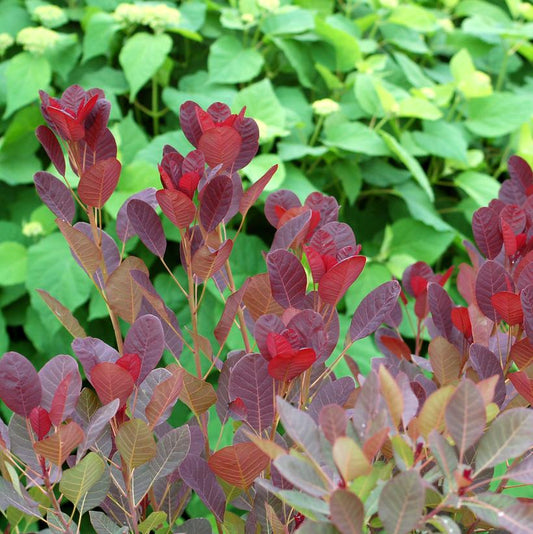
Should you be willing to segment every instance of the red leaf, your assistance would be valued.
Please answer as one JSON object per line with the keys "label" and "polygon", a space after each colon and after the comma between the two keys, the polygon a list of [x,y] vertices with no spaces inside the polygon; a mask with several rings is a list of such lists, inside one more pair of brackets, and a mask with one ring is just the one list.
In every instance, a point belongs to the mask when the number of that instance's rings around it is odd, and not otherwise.
{"label": "red leaf", "polygon": [[226,302],[223,313],[215,328],[214,334],[221,347],[224,344],[231,330],[235,318],[240,308],[243,297],[249,284],[250,279],[247,279],[240,289],[229,296]]}
{"label": "red leaf", "polygon": [[95,389],[103,405],[105,405],[117,398],[119,398],[120,406],[124,406],[127,400],[131,394],[134,388],[134,381],[129,371],[113,363],[107,362],[103,362],[94,366],[90,374],[91,382]]}
{"label": "red leaf", "polygon": [[60,174],[61,176],[65,176],[66,167],[65,166],[65,160],[62,149],[54,133],[47,126],[41,125],[36,130],[36,136],[46,152],[53,164]]}
{"label": "red leaf", "polygon": [[469,315],[468,308],[459,306],[452,309],[451,314],[451,318],[454,325],[465,337],[465,338],[470,339],[472,336],[472,327]]}
{"label": "red leaf", "polygon": [[69,391],[70,383],[72,379],[72,374],[67,374],[59,384],[55,392],[49,414],[50,420],[55,426],[59,426],[63,420],[65,411],[65,408]]}
{"label": "red leaf", "polygon": [[91,207],[101,208],[109,198],[117,186],[121,170],[121,164],[116,158],[112,157],[97,162],[96,164],[83,171],[80,180],[78,188],[78,194],[81,200],[86,204]]}
{"label": "red leaf", "polygon": [[212,471],[226,482],[234,486],[244,489],[250,487],[255,479],[267,466],[269,462],[269,457],[258,449],[252,442],[244,442],[229,446],[224,448],[214,453],[209,459],[208,464]]}
{"label": "red leaf", "polygon": [[505,322],[511,326],[523,323],[523,313],[519,295],[507,291],[503,291],[493,295],[491,298],[491,302],[496,311],[500,314]]}
{"label": "red leaf", "polygon": [[237,421],[241,421],[246,420],[247,412],[246,405],[240,397],[237,398],[230,402],[228,406],[228,409],[231,417]]}
{"label": "red leaf", "polygon": [[504,291],[514,291],[514,283],[503,267],[498,263],[488,260],[479,269],[476,279],[475,294],[478,306],[482,313],[495,322],[499,322],[502,318],[493,306],[491,298],[497,293]]}
{"label": "red leaf", "polygon": [[425,292],[427,288],[429,281],[420,276],[415,275],[411,277],[411,285],[414,296],[417,298]]}
{"label": "red leaf", "polygon": [[301,350],[282,353],[277,355],[268,362],[268,372],[274,379],[286,382],[291,380],[298,376],[310,367],[316,360],[316,354],[314,350],[310,348],[302,348]]}
{"label": "red leaf", "polygon": [[304,250],[308,261],[313,279],[313,281],[315,284],[319,283],[322,277],[326,271],[326,267],[322,258],[321,254],[313,248],[309,246],[304,246]]}
{"label": "red leaf", "polygon": [[242,139],[238,132],[233,127],[227,126],[220,126],[211,128],[203,133],[198,142],[198,148],[204,153],[206,162],[212,169],[216,166],[222,164],[222,169],[228,169],[232,167],[240,151],[242,143]]}
{"label": "red leaf", "polygon": [[386,335],[380,337],[380,340],[383,345],[400,359],[404,358],[409,361],[411,360],[411,351],[405,342],[401,339],[390,336],[384,336]]}
{"label": "red leaf", "polygon": [[513,256],[517,251],[517,240],[513,231],[510,225],[503,219],[501,219],[501,224],[503,240],[505,251],[506,256],[509,257]]}
{"label": "red leaf", "polygon": [[138,354],[134,353],[128,353],[130,354],[125,354],[115,362],[116,364],[129,372],[134,382],[136,382],[139,377],[140,372],[141,368],[141,359]]}
{"label": "red leaf", "polygon": [[519,370],[523,370],[533,362],[533,344],[532,346],[528,338],[526,337],[513,344],[511,348],[509,358],[518,365]]}
{"label": "red leaf", "polygon": [[163,212],[172,223],[177,227],[181,229],[187,228],[194,219],[196,211],[196,206],[186,194],[180,191],[170,190],[158,190],[156,193],[157,200]]}
{"label": "red leaf", "polygon": [[47,434],[51,427],[51,421],[48,412],[43,408],[37,405],[31,412],[29,416],[30,421],[32,429],[36,434],[39,441],[43,439]]}
{"label": "red leaf", "polygon": [[533,381],[528,376],[525,371],[520,371],[518,372],[507,374],[516,389],[520,395],[530,403],[530,405],[533,405]]}
{"label": "red leaf", "polygon": [[322,276],[318,289],[318,293],[323,301],[334,306],[338,303],[348,289],[360,275],[366,263],[366,257],[362,256],[354,256],[345,259],[334,266]]}

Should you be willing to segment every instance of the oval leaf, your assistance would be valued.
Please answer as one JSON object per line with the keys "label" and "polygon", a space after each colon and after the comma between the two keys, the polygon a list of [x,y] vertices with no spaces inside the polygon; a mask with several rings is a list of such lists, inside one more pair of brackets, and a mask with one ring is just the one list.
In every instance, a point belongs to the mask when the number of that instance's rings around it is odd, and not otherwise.
{"label": "oval leaf", "polygon": [[143,243],[152,253],[159,257],[163,257],[165,253],[167,243],[161,222],[156,212],[148,203],[138,199],[133,199],[128,202],[127,211],[128,218],[132,227]]}

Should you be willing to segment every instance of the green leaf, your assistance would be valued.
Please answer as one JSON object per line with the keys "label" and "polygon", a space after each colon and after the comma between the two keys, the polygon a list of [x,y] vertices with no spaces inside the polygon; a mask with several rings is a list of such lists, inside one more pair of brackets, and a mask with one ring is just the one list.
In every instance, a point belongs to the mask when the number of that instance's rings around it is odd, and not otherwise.
{"label": "green leaf", "polygon": [[410,213],[413,218],[422,222],[438,231],[455,231],[451,226],[442,219],[435,208],[434,204],[430,201],[425,193],[418,185],[411,181],[399,184],[394,187],[394,191],[404,200]]}
{"label": "green leaf", "polygon": [[72,33],[73,34],[60,34],[60,37],[53,47],[46,49],[44,56],[48,60],[53,72],[58,74],[65,80],[69,74],[76,65],[81,52],[81,46],[79,45],[77,35]]}
{"label": "green leaf", "polygon": [[422,54],[431,53],[420,32],[406,26],[398,24],[386,23],[382,23],[380,26],[380,30],[386,42],[395,45],[404,50],[417,54]]}
{"label": "green leaf", "polygon": [[507,411],[497,417],[479,442],[476,458],[476,473],[480,472],[484,469],[491,467],[509,458],[516,458],[533,446],[533,414],[530,409],[522,408],[515,408]]}
{"label": "green leaf", "polygon": [[157,71],[163,64],[172,47],[172,40],[167,34],[161,33],[155,35],[141,32],[135,34],[127,40],[120,53],[119,60],[130,87],[130,102],[134,101],[136,95],[143,85],[154,76]]}
{"label": "green leaf", "polygon": [[110,44],[115,33],[120,27],[116,20],[111,14],[103,12],[97,12],[90,18],[85,27],[85,36],[83,40],[83,63],[94,57],[101,55],[109,56],[111,52]]}
{"label": "green leaf", "polygon": [[260,123],[260,137],[261,141],[269,140],[277,136],[284,136],[289,133],[285,128],[285,111],[278,99],[275,93],[271,83],[268,79],[264,79],[241,90],[235,98],[232,107],[235,112],[239,112],[246,105],[246,116],[252,117]]}
{"label": "green leaf", "polygon": [[153,512],[144,520],[138,525],[139,532],[142,534],[148,534],[152,531],[156,531],[158,527],[165,523],[167,518],[167,514],[163,511],[156,511],[158,512]]}
{"label": "green leaf", "polygon": [[355,78],[354,90],[355,98],[358,103],[369,116],[383,117],[384,111],[379,97],[376,90],[374,78],[370,74],[362,73],[358,73]]}
{"label": "green leaf", "polygon": [[45,57],[36,55],[26,52],[22,52],[10,59],[6,72],[7,96],[7,107],[4,115],[4,119],[10,116],[16,110],[38,99],[38,93],[40,89],[46,90],[51,80],[52,70],[49,62]]}
{"label": "green leaf", "polygon": [[412,4],[406,4],[402,5],[399,5],[393,9],[387,21],[391,23],[402,25],[422,33],[430,32],[436,29],[437,24],[437,20],[433,12],[428,9],[418,5]]}
{"label": "green leaf", "polygon": [[277,170],[268,184],[265,188],[265,191],[272,191],[278,189],[283,184],[286,174],[285,166],[275,154],[262,154],[257,156],[244,168],[243,172],[249,179],[253,183],[260,179],[265,173],[269,169],[274,165],[278,163],[278,168]]}
{"label": "green leaf", "polygon": [[302,9],[292,6],[286,6],[284,10],[269,14],[262,21],[260,26],[263,33],[270,36],[289,34],[295,34],[313,30],[315,26],[313,15],[308,9]]}
{"label": "green leaf", "polygon": [[[54,233],[47,236],[28,249],[28,262],[26,286],[30,295],[32,306],[49,323],[52,316],[48,307],[34,289],[40,288],[47,291],[69,309],[74,310],[88,299],[92,284],[86,275],[74,260],[64,239],[60,233]],[[60,259],[60,268],[57,266]]]}
{"label": "green leaf", "polygon": [[123,166],[125,166],[132,162],[137,153],[148,144],[148,139],[144,130],[137,124],[133,118],[133,114],[131,112],[118,124],[119,140],[119,147],[121,155],[121,161]]}
{"label": "green leaf", "polygon": [[299,491],[293,490],[280,490],[275,492],[276,496],[289,506],[294,508],[312,520],[317,520],[324,519],[324,516],[329,515],[329,506],[323,501]]}
{"label": "green leaf", "polygon": [[64,471],[62,475],[59,487],[61,491],[68,500],[77,506],[80,501],[100,479],[104,473],[105,469],[105,463],[99,455],[94,452],[89,452],[78,464],[71,468]]}
{"label": "green leaf", "polygon": [[420,260],[432,264],[439,258],[449,245],[453,239],[455,234],[452,232],[438,232],[434,229],[418,221],[410,219],[400,219],[391,225],[392,235],[392,239],[389,249],[389,257],[397,255],[408,256],[412,259],[412,262]]}
{"label": "green leaf", "polygon": [[386,530],[390,534],[405,534],[413,529],[417,524],[423,511],[425,495],[425,489],[419,474],[415,471],[404,471],[387,482],[384,487],[379,498],[379,504],[378,508],[380,517]]}
{"label": "green leaf", "polygon": [[27,264],[28,252],[26,247],[16,242],[8,241],[0,242],[0,286],[7,286],[22,283],[26,280]]}
{"label": "green leaf", "polygon": [[424,98],[416,97],[409,97],[399,102],[399,108],[398,115],[401,117],[411,117],[430,120],[439,120],[442,116],[442,112],[433,104]]}
{"label": "green leaf", "polygon": [[209,77],[212,82],[227,83],[240,83],[249,81],[259,74],[264,63],[262,55],[255,48],[244,48],[241,43],[236,37],[229,35],[225,35],[216,40],[210,47],[209,51],[208,64]]}
{"label": "green leaf", "polygon": [[462,162],[467,163],[467,151],[468,145],[466,140],[460,127],[455,124],[443,120],[439,121],[423,121],[423,132],[417,131],[413,132],[413,137],[416,143],[423,149],[430,154],[443,158],[453,159]]}
{"label": "green leaf", "polygon": [[318,16],[315,19],[315,31],[325,42],[329,42],[334,47],[336,56],[336,69],[342,72],[353,70],[357,61],[359,61],[362,57],[361,51],[359,45],[358,38],[354,35],[356,28],[352,21],[348,21],[340,16],[335,16],[328,17],[326,21]]}
{"label": "green leaf", "polygon": [[469,100],[467,104],[467,113],[468,119],[465,124],[467,128],[475,134],[485,137],[498,137],[512,132],[516,130],[523,124],[529,121],[533,112],[533,100],[529,95],[521,94],[505,93],[495,93],[489,96]]}
{"label": "green leaf", "polygon": [[390,153],[386,145],[376,132],[372,130],[366,125],[360,122],[342,122],[340,123],[328,122],[324,130],[324,144],[328,146],[333,146],[347,151],[377,156],[382,155],[389,155]]}
{"label": "green leaf", "polygon": [[332,167],[334,176],[336,176],[340,181],[343,187],[344,192],[350,204],[354,203],[358,196],[362,186],[362,176],[361,171],[356,162],[350,159],[341,159],[333,163]]}
{"label": "green leaf", "polygon": [[454,180],[455,185],[461,189],[473,200],[477,203],[478,207],[487,206],[492,199],[497,198],[500,187],[500,183],[489,175],[472,171],[467,171],[458,175]]}
{"label": "green leaf", "polygon": [[121,425],[116,437],[116,443],[117,449],[130,470],[135,467],[139,467],[149,461],[156,456],[157,449],[154,437],[147,423],[139,419],[131,419]]}
{"label": "green leaf", "polygon": [[415,87],[419,88],[426,87],[433,87],[433,81],[427,77],[419,65],[413,61],[406,55],[399,52],[397,52],[392,54],[399,65],[408,81]]}
{"label": "green leaf", "polygon": [[313,87],[313,81],[316,77],[315,68],[310,53],[309,47],[302,42],[291,39],[284,39],[277,37],[273,37],[272,41],[283,53],[297,74],[300,84],[308,88]]}

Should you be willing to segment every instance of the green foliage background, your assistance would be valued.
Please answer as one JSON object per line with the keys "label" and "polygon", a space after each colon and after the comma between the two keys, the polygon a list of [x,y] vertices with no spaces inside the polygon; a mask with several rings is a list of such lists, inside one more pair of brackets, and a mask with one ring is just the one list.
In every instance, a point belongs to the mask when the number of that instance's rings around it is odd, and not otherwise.
{"label": "green foliage background", "polygon": [[[49,164],[35,137],[34,128],[42,122],[37,95],[40,88],[59,96],[69,84],[103,88],[112,103],[112,128],[118,142],[123,173],[116,193],[106,207],[107,229],[113,232],[114,218],[123,200],[141,188],[159,185],[157,166],[164,143],[186,152],[190,149],[178,125],[179,106],[189,98],[205,107],[215,101],[227,102],[235,112],[243,108],[260,123],[260,153],[243,172],[253,182],[274,162],[281,166],[268,189],[289,188],[302,199],[315,190],[336,196],[341,204],[341,218],[352,225],[369,261],[362,277],[346,296],[344,323],[366,293],[419,259],[443,269],[465,254],[452,246],[469,237],[471,212],[495,198],[509,155],[516,153],[533,163],[532,115],[533,111],[533,5],[515,0],[457,0],[435,1],[371,0],[340,2],[328,0],[264,0],[119,3],[115,0],[74,0],[52,4],[36,0],[0,0],[0,193],[4,203],[0,215],[0,353],[14,349],[31,357],[38,367],[53,354],[67,352],[71,340],[34,290],[42,287],[75,312],[90,334],[112,340],[103,303],[72,259],[46,207],[42,206],[32,186],[32,174]],[[258,209],[234,253],[238,281],[265,269],[260,255],[273,234]],[[154,265],[155,285],[178,313],[184,303],[163,274]],[[214,293],[201,321],[209,338],[224,306]],[[374,347],[366,340],[355,354],[365,370]],[[143,247],[134,239],[127,246],[151,262]],[[177,234],[166,224],[169,239],[177,240]],[[177,263],[177,244],[169,253]]]}

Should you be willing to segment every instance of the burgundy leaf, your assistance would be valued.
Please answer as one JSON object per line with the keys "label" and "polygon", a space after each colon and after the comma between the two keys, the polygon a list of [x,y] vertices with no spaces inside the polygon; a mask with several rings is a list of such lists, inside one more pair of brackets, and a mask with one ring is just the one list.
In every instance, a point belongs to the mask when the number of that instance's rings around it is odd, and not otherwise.
{"label": "burgundy leaf", "polygon": [[308,412],[314,420],[318,422],[319,414],[324,406],[335,404],[343,407],[349,397],[355,389],[355,384],[352,377],[347,376],[323,384],[318,391],[308,408]]}
{"label": "burgundy leaf", "polygon": [[321,408],[318,418],[318,421],[323,432],[327,440],[332,444],[334,444],[336,439],[346,435],[346,431],[348,418],[344,409],[337,404],[328,404]]}
{"label": "burgundy leaf", "polygon": [[[325,225],[334,222],[338,224],[346,224],[344,223],[337,223],[339,209],[339,205],[337,201],[334,197],[325,195],[319,192],[312,192],[306,199],[304,205],[314,211],[317,211],[320,215],[320,220],[319,227],[323,227]],[[351,232],[353,236],[353,231],[351,231]]]}
{"label": "burgundy leaf", "polygon": [[242,142],[239,153],[234,161],[233,170],[238,170],[246,166],[258,152],[259,129],[256,121],[251,118],[240,118],[240,115],[233,125],[241,136]]}
{"label": "burgundy leaf", "polygon": [[301,203],[296,194],[291,191],[282,189],[272,193],[267,197],[264,210],[266,218],[273,227],[277,228],[279,223],[280,215],[286,211],[292,208],[301,206]]}
{"label": "burgundy leaf", "polygon": [[78,189],[78,194],[81,200],[86,204],[91,207],[101,208],[109,198],[115,189],[118,182],[121,170],[121,164],[116,158],[112,157],[99,161],[89,168],[84,170],[80,178]]}
{"label": "burgundy leaf", "polygon": [[124,342],[124,353],[133,353],[138,355],[142,362],[139,376],[135,383],[140,384],[160,360],[164,349],[164,335],[160,320],[156,317],[152,315],[142,315],[132,324]]}
{"label": "burgundy leaf", "polygon": [[286,308],[291,307],[298,307],[304,298],[307,285],[307,279],[305,271],[301,263],[295,255],[282,249],[269,253],[266,258],[273,298],[282,306]]}
{"label": "burgundy leaf", "polygon": [[179,467],[179,473],[184,482],[197,494],[204,503],[220,522],[223,522],[226,503],[226,497],[214,474],[205,460],[199,456],[189,454],[182,462]]}
{"label": "burgundy leaf", "polygon": [[519,370],[523,370],[533,362],[533,344],[532,346],[529,337],[524,337],[519,341],[514,343],[511,348],[510,352],[509,357],[517,366]]}
{"label": "burgundy leaf", "polygon": [[230,256],[233,245],[233,241],[229,238],[216,250],[213,251],[208,245],[201,246],[193,255],[191,269],[193,273],[199,280],[204,281],[208,280],[210,278],[222,268]]}
{"label": "burgundy leaf", "polygon": [[[527,263],[527,261],[522,269],[520,269],[516,283],[516,287],[519,292],[523,290],[527,286],[533,283],[533,263]],[[517,274],[515,270],[514,276],[516,277]],[[521,268],[523,260],[519,265]]]}
{"label": "burgundy leaf", "polygon": [[428,286],[428,303],[429,309],[432,315],[433,322],[439,334],[447,339],[448,341],[452,340],[453,323],[452,316],[453,302],[445,290],[437,283],[430,283]]}
{"label": "burgundy leaf", "polygon": [[161,222],[155,210],[147,203],[138,199],[133,199],[128,202],[127,213],[129,220],[135,232],[139,237],[145,246],[155,255],[162,258],[165,253],[167,243]]}
{"label": "burgundy leaf", "polygon": [[267,341],[269,333],[274,333],[281,334],[286,328],[281,318],[273,314],[265,314],[258,318],[254,326],[254,337],[260,352],[265,359],[270,360],[272,357],[269,350]]}
{"label": "burgundy leaf", "polygon": [[489,378],[495,375],[499,377],[496,385],[494,397],[493,401],[499,406],[504,402],[506,395],[505,381],[501,365],[497,356],[485,346],[477,343],[470,346],[469,352],[470,356],[469,361],[475,371],[481,380]]}
{"label": "burgundy leaf", "polygon": [[187,139],[193,146],[197,147],[199,140],[202,135],[202,129],[198,120],[197,113],[198,106],[195,102],[187,101],[180,106],[179,120],[180,118],[180,125],[184,134]]}
{"label": "burgundy leaf", "polygon": [[273,422],[275,411],[273,402],[274,398],[274,382],[269,374],[266,360],[258,354],[249,354],[239,359],[232,368],[228,388],[230,401],[240,397],[246,409],[246,420],[250,426],[260,433],[271,426]]}
{"label": "burgundy leaf", "polygon": [[90,376],[93,367],[97,364],[103,362],[115,362],[120,356],[116,350],[97,338],[89,337],[77,338],[72,342],[72,349],[82,365],[86,376]]}
{"label": "burgundy leaf", "polygon": [[470,339],[472,336],[472,327],[470,319],[469,314],[468,308],[464,307],[456,306],[451,311],[451,318],[454,325],[465,337],[466,339]]}
{"label": "burgundy leaf", "polygon": [[278,168],[277,164],[271,167],[262,177],[251,185],[243,194],[240,201],[239,210],[244,217],[248,211],[255,203],[267,185]]}
{"label": "burgundy leaf", "polygon": [[48,412],[40,406],[36,406],[38,407],[33,408],[29,416],[31,426],[36,435],[38,440],[42,440],[48,433],[51,427],[52,423],[49,416]]}
{"label": "burgundy leaf", "polygon": [[130,201],[134,199],[142,200],[155,209],[158,204],[156,197],[156,189],[152,187],[141,190],[137,193],[136,193],[126,200],[117,213],[116,222],[116,231],[117,235],[122,242],[125,242],[136,234],[130,222],[127,213],[127,208]]}
{"label": "burgundy leaf", "polygon": [[488,258],[492,260],[499,254],[503,243],[498,216],[491,208],[486,207],[482,207],[475,212],[472,219],[472,229],[476,243],[482,253]]}
{"label": "burgundy leaf", "polygon": [[492,296],[502,291],[514,291],[514,285],[511,278],[500,264],[489,260],[482,265],[477,275],[475,288],[477,304],[482,313],[495,322],[499,322],[502,318],[500,314],[495,310],[491,300]]}
{"label": "burgundy leaf", "polygon": [[404,272],[402,278],[402,284],[406,293],[413,297],[417,297],[418,293],[415,289],[412,284],[412,278],[421,278],[427,280],[434,276],[433,271],[429,265],[424,262],[420,261],[409,266]]}
{"label": "burgundy leaf", "polygon": [[[77,363],[75,359],[68,355],[57,355],[48,361],[41,369],[38,374],[42,388],[42,396],[40,405],[48,411],[53,422],[56,426],[73,412],[77,404],[81,389],[82,382]],[[64,393],[64,400],[62,404],[61,416],[64,417],[57,423],[52,416],[52,412],[58,389],[61,384],[65,387],[65,379],[69,377],[67,386]]]}
{"label": "burgundy leaf", "polygon": [[236,291],[227,298],[222,316],[216,326],[214,332],[215,337],[221,346],[224,344],[233,325],[233,322],[237,313],[240,308],[243,296],[250,281],[246,280],[239,290]]}
{"label": "burgundy leaf", "polygon": [[215,229],[218,225],[225,217],[231,205],[233,193],[233,185],[231,179],[226,175],[218,175],[208,183],[202,190],[200,194],[200,221],[206,232],[210,232]]}
{"label": "burgundy leaf", "polygon": [[34,174],[34,181],[38,195],[50,210],[58,217],[70,223],[71,223],[74,217],[76,209],[74,200],[70,191],[64,183],[48,172],[40,171]]}
{"label": "burgundy leaf", "polygon": [[521,233],[524,229],[526,225],[526,215],[524,211],[520,207],[516,205],[509,204],[504,207],[500,213],[500,219],[508,224],[512,231],[515,235]]}
{"label": "burgundy leaf", "polygon": [[192,200],[187,195],[180,191],[170,190],[159,190],[156,194],[157,200],[163,212],[172,223],[177,227],[181,229],[187,228],[194,219],[196,212],[196,207]]}
{"label": "burgundy leaf", "polygon": [[245,356],[245,351],[234,351],[229,353],[222,367],[222,369],[218,378],[217,389],[217,397],[216,408],[217,414],[221,422],[226,422],[228,415],[228,409],[230,401],[228,386],[233,368],[241,358]]}
{"label": "burgundy leaf", "polygon": [[329,317],[327,326],[321,314],[310,309],[306,309],[293,316],[287,325],[287,328],[294,331],[299,336],[298,347],[308,347],[314,349],[316,353],[318,362],[323,362],[330,356],[336,345],[339,337],[339,331],[338,316],[334,314]]}
{"label": "burgundy leaf", "polygon": [[42,388],[39,376],[30,361],[22,355],[16,352],[6,352],[0,360],[0,397],[11,410],[17,414],[27,418],[30,414],[32,410],[40,404],[42,395]]}
{"label": "burgundy leaf", "polygon": [[271,247],[271,251],[292,248],[294,244],[303,241],[309,230],[309,226],[311,221],[312,213],[310,210],[302,213],[294,217],[281,226],[276,233]]}
{"label": "burgundy leaf", "polygon": [[524,187],[525,190],[533,184],[533,173],[531,168],[527,162],[522,158],[518,156],[514,155],[509,158],[508,163],[508,170],[509,174],[513,180],[518,180]]}
{"label": "burgundy leaf", "polygon": [[36,136],[46,152],[49,158],[61,176],[65,176],[66,167],[65,164],[65,160],[61,146],[52,130],[46,126],[41,125],[36,128]]}
{"label": "burgundy leaf", "polygon": [[318,292],[322,300],[327,303],[335,306],[344,295],[347,290],[355,281],[361,273],[366,262],[366,257],[362,256],[353,256],[347,258],[335,265],[324,274],[319,282]]}
{"label": "burgundy leaf", "polygon": [[533,380],[529,378],[529,377],[525,371],[518,371],[520,372],[509,373],[508,377],[515,388],[520,395],[531,405],[533,405]]}
{"label": "burgundy leaf", "polygon": [[285,352],[277,355],[268,362],[268,372],[271,377],[282,382],[287,382],[292,380],[308,369],[316,360],[316,354],[314,350],[310,348],[303,348],[298,350],[290,352]]}
{"label": "burgundy leaf", "polygon": [[529,339],[533,339],[533,285],[529,285],[523,289],[520,295],[521,301],[524,317],[524,328]]}
{"label": "burgundy leaf", "polygon": [[393,308],[397,300],[400,293],[400,284],[396,281],[391,281],[383,284],[368,294],[361,302],[354,313],[350,326],[349,333],[352,342],[366,337],[374,332],[385,320]]}
{"label": "burgundy leaf", "polygon": [[523,183],[519,180],[512,179],[508,180],[505,180],[499,190],[498,196],[500,200],[507,204],[514,204],[521,205],[527,199],[526,190]]}

